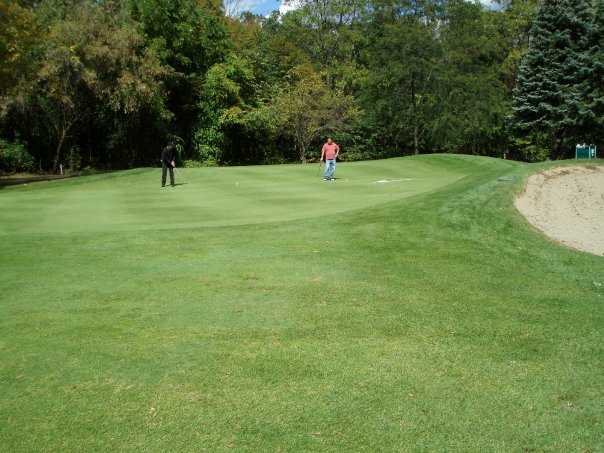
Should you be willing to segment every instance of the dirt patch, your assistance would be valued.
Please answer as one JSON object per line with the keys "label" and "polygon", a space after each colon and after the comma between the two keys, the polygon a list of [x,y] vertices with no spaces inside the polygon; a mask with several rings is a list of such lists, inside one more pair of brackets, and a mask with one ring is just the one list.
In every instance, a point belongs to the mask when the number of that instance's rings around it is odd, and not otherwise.
{"label": "dirt patch", "polygon": [[586,166],[562,167],[535,174],[529,177],[525,190],[516,200],[516,207],[531,223],[551,238],[573,248],[598,255],[604,256],[604,167],[592,165]]}

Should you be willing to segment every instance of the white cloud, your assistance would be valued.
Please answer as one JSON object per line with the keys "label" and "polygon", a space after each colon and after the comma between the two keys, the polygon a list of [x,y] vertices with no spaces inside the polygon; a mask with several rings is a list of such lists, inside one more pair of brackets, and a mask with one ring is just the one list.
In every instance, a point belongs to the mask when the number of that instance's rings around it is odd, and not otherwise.
{"label": "white cloud", "polygon": [[491,9],[500,9],[498,8],[502,5],[498,4],[495,0],[480,0],[480,3],[487,7]]}
{"label": "white cloud", "polygon": [[[289,12],[300,8],[302,4],[302,0],[281,0],[280,4],[279,9],[280,14],[283,15]],[[495,3],[494,0],[480,0],[481,3],[486,6],[494,6]],[[255,0],[253,0],[247,0],[251,2]]]}
{"label": "white cloud", "polygon": [[[281,0],[279,7],[279,12],[282,15],[288,13],[297,9],[302,6],[302,0]],[[491,7],[495,6],[495,0],[479,0],[483,5]],[[250,3],[256,0],[248,0]]]}
{"label": "white cloud", "polygon": [[301,0],[286,0],[284,1],[282,0],[279,9],[280,14],[286,14],[286,13],[297,9],[301,7]]}

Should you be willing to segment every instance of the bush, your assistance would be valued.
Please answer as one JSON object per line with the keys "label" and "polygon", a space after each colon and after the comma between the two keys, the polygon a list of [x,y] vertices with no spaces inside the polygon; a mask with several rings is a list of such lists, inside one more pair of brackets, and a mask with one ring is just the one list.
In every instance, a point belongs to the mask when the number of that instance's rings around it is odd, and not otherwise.
{"label": "bush", "polygon": [[0,138],[0,171],[8,173],[33,171],[35,163],[33,158],[27,151],[24,145],[18,142],[9,142]]}
{"label": "bush", "polygon": [[68,156],[68,164],[70,172],[74,173],[80,170],[81,166],[81,156],[79,148],[80,147],[74,146],[70,149]]}
{"label": "bush", "polygon": [[218,164],[215,159],[209,158],[204,161],[190,159],[186,160],[183,161],[183,167],[186,168],[194,168],[211,167],[218,166]]}
{"label": "bush", "polygon": [[364,150],[361,148],[356,148],[356,147],[346,152],[342,152],[339,157],[341,161],[346,162],[358,161],[371,160],[376,158],[374,153]]}
{"label": "bush", "polygon": [[550,154],[550,151],[547,145],[543,144],[544,140],[539,137],[530,137],[526,138],[518,138],[513,141],[512,157],[516,159],[528,162],[539,162],[547,160]]}
{"label": "bush", "polygon": [[80,176],[92,175],[97,173],[99,172],[95,169],[89,166],[85,166],[87,167],[82,168],[79,173]]}

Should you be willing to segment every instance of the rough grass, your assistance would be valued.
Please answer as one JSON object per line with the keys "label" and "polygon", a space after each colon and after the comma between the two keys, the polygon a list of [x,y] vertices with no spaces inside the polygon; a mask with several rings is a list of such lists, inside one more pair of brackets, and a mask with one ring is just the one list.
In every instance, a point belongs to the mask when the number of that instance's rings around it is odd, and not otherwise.
{"label": "rough grass", "polygon": [[[604,449],[604,259],[558,246],[533,230],[513,208],[512,198],[527,175],[541,167],[491,159],[456,156],[428,156],[340,166],[336,184],[318,182],[316,168],[296,166],[188,170],[181,177],[188,184],[160,191],[157,170],[143,170],[0,190],[0,444],[5,451],[525,451],[600,451]],[[409,177],[414,181],[377,185],[371,181]]]}

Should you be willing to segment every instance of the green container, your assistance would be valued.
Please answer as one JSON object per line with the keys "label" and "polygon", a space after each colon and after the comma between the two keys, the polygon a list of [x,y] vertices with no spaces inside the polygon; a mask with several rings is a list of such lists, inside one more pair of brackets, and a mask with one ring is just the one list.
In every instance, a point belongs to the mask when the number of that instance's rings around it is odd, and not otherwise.
{"label": "green container", "polygon": [[580,145],[578,144],[576,147],[576,159],[597,159],[597,149],[595,145],[584,145],[586,144]]}

